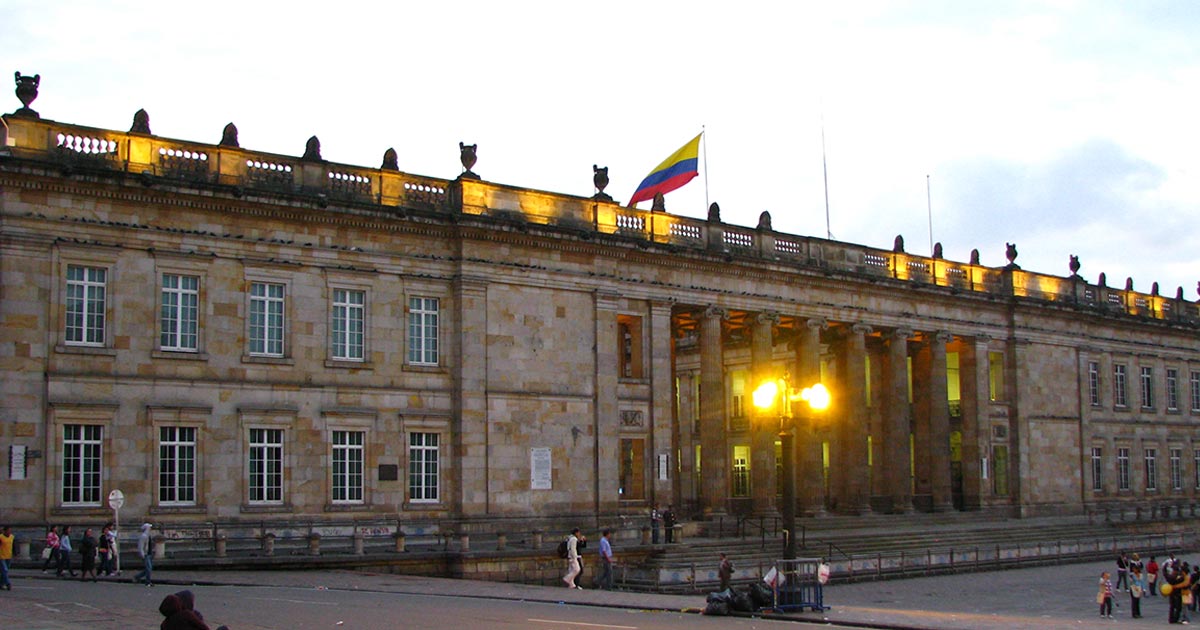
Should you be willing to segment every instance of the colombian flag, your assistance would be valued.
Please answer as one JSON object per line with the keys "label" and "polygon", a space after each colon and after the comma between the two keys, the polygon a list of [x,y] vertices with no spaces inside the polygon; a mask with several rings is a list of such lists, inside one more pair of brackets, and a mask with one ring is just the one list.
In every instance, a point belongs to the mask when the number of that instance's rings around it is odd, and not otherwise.
{"label": "colombian flag", "polygon": [[630,199],[629,206],[634,206],[641,201],[654,198],[657,193],[665,194],[681,187],[698,175],[698,163],[699,145],[702,134],[700,134],[671,155],[653,170],[641,183]]}

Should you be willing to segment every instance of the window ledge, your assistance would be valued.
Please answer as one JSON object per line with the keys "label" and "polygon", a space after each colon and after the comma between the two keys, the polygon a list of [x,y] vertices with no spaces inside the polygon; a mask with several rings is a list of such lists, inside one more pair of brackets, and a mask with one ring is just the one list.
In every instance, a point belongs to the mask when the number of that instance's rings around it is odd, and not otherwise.
{"label": "window ledge", "polygon": [[290,513],[294,512],[293,506],[289,504],[269,505],[247,504],[242,504],[240,509],[242,513]]}
{"label": "window ledge", "polygon": [[618,382],[622,384],[645,385],[650,385],[650,379],[642,377],[619,377]]}
{"label": "window ledge", "polygon": [[66,344],[59,344],[55,346],[55,352],[63,354],[78,354],[102,356],[116,356],[117,352],[114,348],[99,346],[70,345]]}
{"label": "window ledge", "polygon": [[209,357],[206,353],[177,350],[154,350],[151,354],[152,358],[159,359],[181,360],[190,361],[199,361],[204,362],[208,361]]}
{"label": "window ledge", "polygon": [[416,365],[405,363],[402,367],[402,371],[421,373],[438,374],[443,374],[448,373],[448,370],[444,367],[440,365]]}
{"label": "window ledge", "polygon": [[373,507],[365,503],[332,503],[324,505],[324,512],[363,512],[371,510]]}
{"label": "window ledge", "polygon": [[294,366],[295,362],[293,358],[289,357],[277,357],[250,355],[243,355],[242,360],[243,363],[250,363],[261,364]]}
{"label": "window ledge", "polygon": [[154,514],[203,514],[207,513],[207,506],[203,505],[193,505],[163,506],[153,506],[149,508],[149,513]]}
{"label": "window ledge", "polygon": [[405,503],[405,509],[413,511],[440,511],[446,509],[444,505],[440,501],[430,502],[415,502],[409,501]]}
{"label": "window ledge", "polygon": [[327,359],[324,364],[326,368],[357,370],[374,370],[372,362],[337,359]]}

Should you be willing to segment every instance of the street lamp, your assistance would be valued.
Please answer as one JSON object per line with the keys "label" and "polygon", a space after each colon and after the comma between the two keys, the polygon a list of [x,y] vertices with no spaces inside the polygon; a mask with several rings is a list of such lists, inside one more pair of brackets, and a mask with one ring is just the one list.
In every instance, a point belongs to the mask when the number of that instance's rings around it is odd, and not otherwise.
{"label": "street lamp", "polygon": [[784,559],[796,559],[795,530],[795,509],[796,497],[794,451],[795,422],[791,402],[802,401],[808,404],[806,414],[811,420],[811,413],[823,411],[828,408],[831,398],[828,388],[818,382],[797,392],[790,387],[789,379],[785,374],[784,378],[763,382],[752,394],[753,403],[758,409],[767,410],[777,406],[779,417],[779,436],[781,441],[783,482],[782,493],[783,497],[782,517],[785,540],[783,553]]}

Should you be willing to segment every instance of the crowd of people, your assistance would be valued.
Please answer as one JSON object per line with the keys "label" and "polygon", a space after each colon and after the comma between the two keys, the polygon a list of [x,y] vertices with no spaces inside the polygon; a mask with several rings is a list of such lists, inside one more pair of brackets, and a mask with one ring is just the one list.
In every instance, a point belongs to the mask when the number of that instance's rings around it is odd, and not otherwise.
{"label": "crowd of people", "polygon": [[1160,564],[1154,555],[1145,564],[1137,553],[1129,554],[1123,551],[1116,560],[1117,572],[1117,582],[1113,583],[1111,573],[1106,571],[1101,574],[1096,599],[1101,617],[1112,619],[1114,604],[1119,605],[1116,600],[1117,593],[1126,592],[1130,598],[1130,613],[1133,618],[1142,618],[1142,602],[1144,598],[1163,596],[1168,600],[1168,622],[1172,624],[1190,624],[1190,613],[1200,612],[1200,565],[1192,566],[1189,562],[1179,560],[1173,552]]}
{"label": "crowd of people", "polygon": [[[81,535],[73,534],[70,525],[53,525],[47,531],[42,552],[42,572],[47,573],[52,569],[58,577],[78,577],[82,581],[98,581],[100,576],[109,577],[120,573],[117,559],[118,547],[118,535],[113,522],[104,524],[99,536],[94,535],[92,528],[86,528]],[[151,524],[147,523],[142,525],[137,545],[137,553],[144,565],[133,581],[152,586],[151,573],[152,565]],[[0,537],[0,568],[0,588],[12,589],[7,579],[8,564],[12,556],[12,540],[10,528],[6,526],[2,529],[9,538]],[[73,558],[76,553],[79,557],[79,572],[75,570]]]}

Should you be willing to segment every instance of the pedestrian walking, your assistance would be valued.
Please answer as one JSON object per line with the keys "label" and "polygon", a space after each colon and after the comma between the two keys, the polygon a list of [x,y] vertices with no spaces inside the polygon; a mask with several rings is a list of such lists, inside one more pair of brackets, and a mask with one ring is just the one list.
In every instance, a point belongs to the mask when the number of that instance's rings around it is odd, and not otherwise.
{"label": "pedestrian walking", "polygon": [[153,525],[149,523],[144,523],[141,527],[141,532],[138,539],[138,545],[137,552],[143,563],[143,569],[136,574],[132,580],[136,583],[142,582],[148,586],[153,586],[152,577],[152,553],[150,533]]}
{"label": "pedestrian walking", "polygon": [[1099,590],[1097,596],[1097,601],[1101,618],[1113,618],[1112,612],[1113,604],[1113,587],[1110,572],[1102,572],[1099,582]]}
{"label": "pedestrian walking", "polygon": [[57,566],[58,558],[59,541],[58,526],[51,526],[47,533],[45,540],[45,547],[43,550],[43,557],[44,561],[42,569],[42,573],[46,573],[48,569],[51,565]]}
{"label": "pedestrian walking", "polygon": [[567,573],[563,579],[568,588],[580,589],[581,587],[575,583],[576,577],[580,574],[581,570],[578,547],[580,532],[579,528],[574,528],[567,540]]}
{"label": "pedestrian walking", "polygon": [[660,532],[662,525],[662,515],[657,506],[656,505],[651,508],[650,516],[652,539],[652,543],[656,545],[659,544],[660,536]]}
{"label": "pedestrian walking", "polygon": [[600,574],[598,578],[598,587],[604,590],[612,590],[614,587],[614,574],[613,567],[615,560],[611,544],[611,530],[603,529],[599,547],[600,565]]}
{"label": "pedestrian walking", "polygon": [[80,540],[79,550],[80,558],[80,581],[86,581],[90,572],[93,582],[97,581],[97,574],[95,569],[97,549],[98,544],[91,528],[86,528],[82,538]]}
{"label": "pedestrian walking", "polygon": [[97,542],[97,551],[99,562],[99,572],[101,572],[106,576],[112,575],[113,569],[113,546],[112,523],[106,523],[103,528]]}
{"label": "pedestrian walking", "polygon": [[1183,614],[1183,595],[1190,583],[1190,576],[1181,569],[1183,568],[1173,557],[1168,563],[1164,563],[1164,567],[1162,571],[1162,580],[1171,585],[1171,589],[1168,598],[1169,602],[1168,611],[1168,620],[1170,624],[1183,623],[1181,619]]}
{"label": "pedestrian walking", "polygon": [[1132,618],[1141,618],[1141,598],[1143,597],[1146,586],[1144,575],[1140,567],[1135,565],[1131,567],[1130,579],[1131,614]]}
{"label": "pedestrian walking", "polygon": [[1115,587],[1115,591],[1128,590],[1127,576],[1129,567],[1129,560],[1125,551],[1121,551],[1116,560],[1117,570],[1117,581]]}
{"label": "pedestrian walking", "polygon": [[9,579],[9,573],[13,552],[14,537],[11,532],[11,526],[5,525],[0,531],[0,589],[11,591],[11,583]]}
{"label": "pedestrian walking", "polygon": [[1158,587],[1159,565],[1156,560],[1156,556],[1151,556],[1149,561],[1146,566],[1146,572],[1147,590],[1150,597],[1158,597]]}
{"label": "pedestrian walking", "polygon": [[733,564],[724,551],[719,554],[720,560],[718,570],[718,575],[720,582],[719,590],[722,591],[729,589],[732,576],[735,570]]}
{"label": "pedestrian walking", "polygon": [[59,540],[58,561],[56,567],[56,575],[63,578],[65,570],[72,578],[76,575],[75,571],[71,568],[71,553],[73,550],[70,535],[70,525],[63,526],[59,535]]}
{"label": "pedestrian walking", "polygon": [[669,504],[662,516],[665,530],[665,541],[668,545],[674,542],[674,528],[676,521],[676,517],[673,510],[673,506]]}

